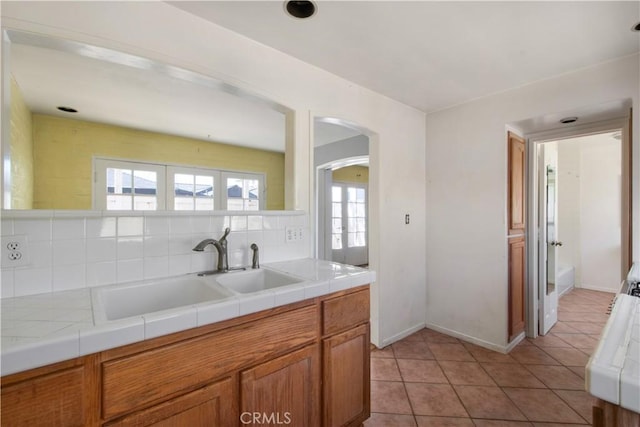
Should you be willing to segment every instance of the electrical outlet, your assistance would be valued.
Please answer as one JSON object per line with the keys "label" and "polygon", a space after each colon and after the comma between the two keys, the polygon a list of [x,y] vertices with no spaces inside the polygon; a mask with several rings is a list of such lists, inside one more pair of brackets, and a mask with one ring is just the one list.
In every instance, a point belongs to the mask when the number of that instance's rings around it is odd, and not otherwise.
{"label": "electrical outlet", "polygon": [[15,267],[27,265],[29,260],[28,243],[26,235],[15,235],[11,236],[2,236],[2,258],[1,267]]}
{"label": "electrical outlet", "polygon": [[285,238],[287,243],[302,241],[303,239],[303,227],[286,227],[285,230]]}

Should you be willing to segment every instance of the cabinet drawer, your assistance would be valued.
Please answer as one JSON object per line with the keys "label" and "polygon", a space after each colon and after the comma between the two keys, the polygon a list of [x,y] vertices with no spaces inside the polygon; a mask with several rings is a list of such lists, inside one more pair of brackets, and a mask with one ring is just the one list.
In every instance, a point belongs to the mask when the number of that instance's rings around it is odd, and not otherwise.
{"label": "cabinet drawer", "polygon": [[202,385],[211,380],[255,363],[277,355],[316,339],[319,324],[316,306],[309,306],[237,326],[204,336],[187,340],[117,360],[106,362],[102,365],[103,402],[102,415],[105,420],[164,399],[187,389]]}
{"label": "cabinet drawer", "polygon": [[369,290],[365,289],[354,293],[326,300],[322,302],[323,324],[323,335],[330,335],[347,329],[353,326],[369,321],[370,313],[369,302],[370,304]]}

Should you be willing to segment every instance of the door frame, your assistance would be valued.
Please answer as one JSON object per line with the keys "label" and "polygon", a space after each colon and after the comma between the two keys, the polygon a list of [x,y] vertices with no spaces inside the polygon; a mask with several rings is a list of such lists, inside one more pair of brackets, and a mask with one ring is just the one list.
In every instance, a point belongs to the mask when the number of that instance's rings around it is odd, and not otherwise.
{"label": "door frame", "polygon": [[528,271],[527,303],[525,332],[528,337],[534,338],[538,336],[539,315],[539,300],[538,241],[541,234],[538,229],[539,215],[539,200],[538,163],[537,150],[538,144],[557,140],[597,134],[620,130],[622,135],[621,142],[622,181],[621,190],[622,215],[621,222],[621,276],[625,276],[631,265],[632,256],[630,243],[631,237],[631,211],[632,207],[631,190],[632,177],[631,160],[630,113],[615,119],[595,122],[582,125],[576,125],[565,128],[529,133],[524,135],[527,146],[527,154],[528,216],[529,220],[527,226],[527,263],[530,267]]}

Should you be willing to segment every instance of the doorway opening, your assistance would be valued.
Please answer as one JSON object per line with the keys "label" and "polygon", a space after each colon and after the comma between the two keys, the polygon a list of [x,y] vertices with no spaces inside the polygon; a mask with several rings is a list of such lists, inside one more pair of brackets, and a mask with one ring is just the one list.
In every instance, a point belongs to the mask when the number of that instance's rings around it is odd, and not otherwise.
{"label": "doorway opening", "polygon": [[529,336],[545,335],[558,320],[558,297],[574,288],[579,288],[616,293],[629,263],[630,213],[630,169],[628,161],[628,129],[623,120],[586,131],[577,130],[570,134],[530,137],[530,183],[533,220],[530,225],[530,283],[532,288],[528,307],[537,318],[532,329],[527,330]]}

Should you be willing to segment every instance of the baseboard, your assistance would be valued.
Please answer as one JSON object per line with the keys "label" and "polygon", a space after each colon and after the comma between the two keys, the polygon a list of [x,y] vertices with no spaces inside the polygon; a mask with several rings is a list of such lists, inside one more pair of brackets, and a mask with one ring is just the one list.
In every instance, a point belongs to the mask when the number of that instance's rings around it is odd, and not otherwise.
{"label": "baseboard", "polygon": [[479,346],[491,350],[505,354],[508,352],[525,338],[525,333],[523,332],[510,343],[506,346],[502,346],[489,342],[464,334],[433,324],[427,322],[426,327],[445,334]]}
{"label": "baseboard", "polygon": [[571,286],[569,287],[568,287],[564,290],[561,292],[559,292],[558,297],[562,297],[565,294],[574,289],[575,289],[575,286]]}
{"label": "baseboard", "polygon": [[382,339],[383,348],[394,343],[395,342],[400,340],[424,328],[426,326],[423,324],[419,324],[411,327],[401,332],[383,340]]}
{"label": "baseboard", "polygon": [[596,291],[608,293],[617,293],[618,291],[619,290],[608,288],[604,288],[595,286],[585,285],[581,285],[578,287],[574,287],[574,289],[582,289]]}

